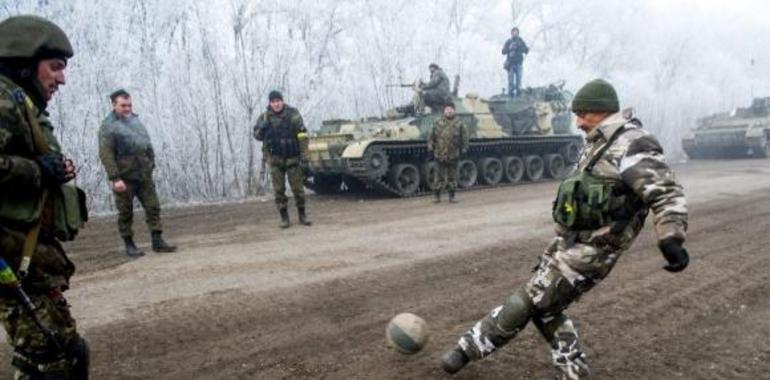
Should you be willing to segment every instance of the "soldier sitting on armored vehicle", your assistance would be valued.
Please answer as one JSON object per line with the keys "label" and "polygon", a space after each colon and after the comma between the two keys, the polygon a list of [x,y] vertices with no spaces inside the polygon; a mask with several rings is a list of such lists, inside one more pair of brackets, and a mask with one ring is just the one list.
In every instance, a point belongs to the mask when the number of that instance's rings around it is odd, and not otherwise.
{"label": "soldier sitting on armored vehicle", "polygon": [[[442,106],[451,100],[450,87],[449,79],[442,69],[436,63],[432,63],[428,66],[431,73],[430,79],[428,83],[422,83],[422,81],[415,85],[415,95],[413,101],[410,103],[396,108],[396,111],[404,114],[425,113],[425,106],[430,107],[432,112],[440,110]],[[404,85],[399,85],[405,87]]]}

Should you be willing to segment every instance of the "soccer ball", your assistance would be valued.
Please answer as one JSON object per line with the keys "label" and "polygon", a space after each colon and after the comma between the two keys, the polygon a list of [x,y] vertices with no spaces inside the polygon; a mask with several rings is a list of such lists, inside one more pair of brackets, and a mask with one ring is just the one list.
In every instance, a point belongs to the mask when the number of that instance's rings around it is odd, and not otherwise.
{"label": "soccer ball", "polygon": [[420,351],[426,345],[428,338],[427,323],[420,317],[411,313],[401,313],[391,319],[386,329],[386,338],[388,345],[403,354],[414,354]]}

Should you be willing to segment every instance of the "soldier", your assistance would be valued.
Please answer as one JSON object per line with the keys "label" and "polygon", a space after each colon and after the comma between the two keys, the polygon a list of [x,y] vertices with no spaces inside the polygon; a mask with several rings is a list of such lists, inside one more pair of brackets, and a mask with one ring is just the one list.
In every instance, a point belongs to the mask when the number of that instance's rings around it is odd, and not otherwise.
{"label": "soldier", "polygon": [[552,360],[564,379],[582,379],[590,375],[574,324],[564,313],[567,307],[608,275],[622,253],[630,247],[642,228],[648,212],[652,212],[658,246],[668,263],[662,268],[671,272],[684,271],[690,260],[684,245],[687,226],[687,210],[682,188],[676,181],[656,138],[641,128],[641,122],[630,115],[630,111],[620,113],[616,92],[608,82],[598,79],[585,84],[573,99],[572,108],[580,128],[587,133],[587,143],[577,169],[560,185],[553,212],[557,236],[541,255],[539,264],[530,280],[463,335],[457,346],[442,357],[444,371],[455,374],[469,362],[487,356],[514,338],[531,320],[552,348]]}
{"label": "soldier", "polygon": [[519,35],[519,29],[515,26],[511,31],[511,37],[505,42],[501,53],[506,56],[504,67],[508,74],[508,95],[514,97],[519,95],[522,81],[522,70],[524,55],[528,54],[529,49],[525,42]]}
{"label": "soldier", "polygon": [[[84,211],[83,194],[73,186],[64,184],[74,179],[76,171],[73,162],[62,155],[60,146],[47,119],[46,106],[60,85],[64,85],[67,60],[73,56],[73,49],[66,34],[54,23],[36,16],[14,16],[0,22],[0,258],[8,264],[0,288],[0,319],[5,329],[7,342],[15,349],[11,363],[16,369],[15,379],[88,379],[88,343],[78,334],[68,303],[63,294],[69,287],[69,281],[75,269],[58,240],[72,240],[80,223],[73,227],[67,222],[73,210]],[[21,278],[21,289],[28,295],[29,304],[14,283],[15,277]],[[66,194],[75,194],[75,202]]]}
{"label": "soldier", "polygon": [[147,131],[132,109],[132,99],[129,93],[121,89],[114,92],[109,96],[113,109],[103,121],[99,131],[99,156],[109,179],[118,213],[118,228],[125,245],[125,253],[130,257],[137,257],[145,255],[134,243],[132,230],[134,198],[138,198],[145,211],[146,223],[151,233],[152,250],[156,252],[174,252],[178,248],[167,243],[162,236],[162,227],[160,215],[160,204],[152,176],[155,165],[154,151]]}
{"label": "soldier", "polygon": [[431,74],[429,82],[420,85],[420,94],[423,105],[430,107],[435,112],[439,110],[441,106],[447,102],[450,97],[450,85],[448,77],[440,67],[436,63],[432,63],[428,66]]}
{"label": "soldier", "polygon": [[469,137],[467,129],[461,120],[456,117],[454,104],[451,101],[444,106],[443,117],[435,121],[428,139],[428,150],[432,151],[438,166],[434,188],[434,203],[439,203],[441,200],[441,190],[447,191],[450,203],[455,203],[455,190],[457,186],[457,168],[459,157],[467,151],[469,144]]}
{"label": "soldier", "polygon": [[281,217],[280,228],[288,228],[290,224],[288,209],[288,199],[285,193],[286,189],[285,183],[287,178],[294,196],[299,218],[301,224],[307,226],[313,224],[306,216],[306,202],[304,192],[304,174],[308,166],[308,147],[307,132],[302,117],[297,109],[284,103],[282,94],[278,91],[271,91],[269,95],[269,104],[266,111],[260,115],[253,131],[255,139],[263,142],[263,159],[270,163],[270,173],[275,196],[275,201]]}

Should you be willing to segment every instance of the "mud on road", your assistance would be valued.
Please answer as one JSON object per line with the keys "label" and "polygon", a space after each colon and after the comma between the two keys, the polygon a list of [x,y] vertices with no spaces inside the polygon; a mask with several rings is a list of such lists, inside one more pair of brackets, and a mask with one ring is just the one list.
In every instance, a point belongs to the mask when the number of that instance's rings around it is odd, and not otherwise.
{"label": "mud on road", "polygon": [[[180,252],[127,260],[122,255],[113,218],[92,221],[78,241],[67,248],[79,268],[68,295],[82,331],[92,344],[94,379],[445,379],[436,362],[463,331],[525,281],[551,236],[550,208],[555,182],[460,193],[460,204],[431,204],[429,198],[389,199],[312,196],[308,207],[315,226],[279,230],[274,206],[269,201],[167,210],[167,236],[182,247]],[[759,379],[770,373],[770,296],[770,254],[770,161],[695,162],[677,167],[690,203],[691,215],[688,245],[692,258],[691,267],[677,275],[665,272],[649,225],[606,280],[568,310],[580,329],[590,363],[597,379]],[[488,359],[471,364],[453,379],[543,378],[551,373],[548,348],[533,328],[528,328],[511,344]],[[425,317],[433,335],[425,351],[405,357],[385,348],[384,329],[389,318],[406,310]],[[8,350],[4,345],[0,367],[10,373]],[[137,224],[137,237],[146,237],[146,230]]]}

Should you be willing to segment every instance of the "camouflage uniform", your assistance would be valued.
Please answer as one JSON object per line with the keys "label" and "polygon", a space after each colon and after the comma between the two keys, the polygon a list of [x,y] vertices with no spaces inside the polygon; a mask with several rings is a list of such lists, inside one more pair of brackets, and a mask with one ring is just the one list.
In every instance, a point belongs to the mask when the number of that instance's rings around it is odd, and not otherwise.
{"label": "camouflage uniform", "polygon": [[[59,52],[48,57],[72,57],[72,49],[64,33],[55,25],[44,19],[33,16],[15,16],[0,22],[0,36],[6,41],[10,40],[12,48],[0,42],[0,109],[0,255],[12,269],[20,268],[24,243],[31,228],[39,223],[40,231],[26,276],[22,280],[22,287],[29,297],[42,324],[56,335],[59,348],[45,335],[29,316],[10,288],[0,288],[0,319],[6,332],[8,342],[14,349],[12,364],[16,369],[14,379],[39,379],[43,378],[70,379],[87,377],[87,344],[77,333],[75,321],[70,313],[70,307],[63,294],[69,287],[69,281],[76,267],[69,259],[57,239],[61,235],[56,223],[59,219],[61,186],[55,183],[46,183],[41,167],[37,160],[42,157],[34,142],[31,124],[39,124],[42,140],[47,146],[48,154],[61,155],[61,149],[53,133],[53,128],[44,111],[46,102],[40,94],[32,94],[27,86],[22,86],[9,75],[19,68],[1,67],[6,58],[29,57],[32,63],[41,59],[35,51],[37,44]],[[22,49],[31,49],[27,54],[9,55],[8,50],[18,51]]]}
{"label": "camouflage uniform", "polygon": [[304,181],[304,174],[302,166],[307,161],[308,151],[307,131],[300,113],[296,108],[285,105],[283,110],[279,113],[274,112],[270,107],[260,116],[254,129],[254,137],[258,140],[263,142],[263,159],[270,163],[270,171],[276,204],[279,210],[286,210],[288,206],[288,199],[286,195],[286,182],[287,176],[294,198],[296,207],[303,210],[305,206]]}
{"label": "camouflage uniform", "polygon": [[149,134],[136,115],[128,119],[118,117],[115,112],[111,112],[104,120],[99,130],[99,155],[110,182],[123,180],[126,185],[126,191],[122,192],[113,191],[116,207],[118,211],[118,225],[121,238],[132,238],[133,206],[134,198],[138,198],[145,212],[148,229],[153,232],[161,232],[160,204],[152,176],[155,165],[155,157]]}
{"label": "camouflage uniform", "polygon": [[441,68],[436,68],[431,74],[429,82],[421,85],[420,98],[421,103],[429,107],[433,110],[437,110],[448,101],[451,99],[450,92],[450,83],[448,77]]}
{"label": "camouflage uniform", "polygon": [[467,151],[469,144],[469,135],[464,123],[456,116],[450,119],[443,117],[435,121],[428,139],[428,150],[432,151],[438,166],[437,171],[436,180],[433,186],[435,192],[439,192],[443,190],[450,192],[454,192],[457,187],[457,166],[460,156]]}
{"label": "camouflage uniform", "polygon": [[[620,220],[593,230],[573,230],[557,223],[557,236],[540,257],[540,263],[529,281],[460,338],[459,345],[470,360],[485,357],[511,340],[531,319],[552,348],[552,356],[555,366],[562,371],[565,378],[578,379],[588,375],[588,368],[578,340],[577,332],[572,322],[563,312],[566,308],[607,276],[623,252],[628,249],[640,232],[649,211],[653,213],[655,231],[660,241],[672,238],[684,242],[687,225],[687,208],[682,188],[676,181],[657,140],[641,128],[641,123],[617,113],[608,118],[588,134],[587,142],[577,170],[584,170],[594,156],[601,155],[591,172],[597,176],[620,185],[633,211]],[[606,150],[601,149],[616,132],[616,137]]]}

